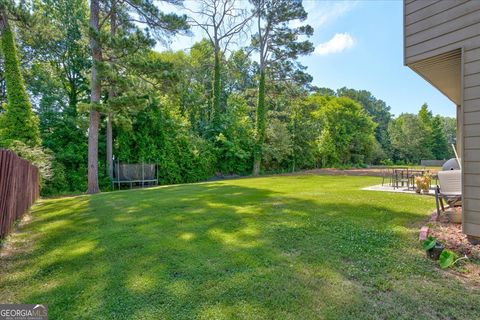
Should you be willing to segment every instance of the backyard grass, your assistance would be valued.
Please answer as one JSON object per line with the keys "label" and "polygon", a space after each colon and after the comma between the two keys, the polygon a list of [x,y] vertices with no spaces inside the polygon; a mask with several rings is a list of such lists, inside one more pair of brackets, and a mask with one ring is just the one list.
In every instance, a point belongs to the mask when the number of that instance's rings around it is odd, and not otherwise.
{"label": "backyard grass", "polygon": [[0,259],[0,302],[48,303],[50,319],[480,319],[480,292],[477,287],[437,268],[436,264],[426,259],[417,240],[419,226],[434,208],[434,198],[423,196],[366,191],[359,188],[379,183],[379,178],[369,177],[321,176],[281,176],[162,187],[40,201],[32,210],[31,220],[9,239]]}

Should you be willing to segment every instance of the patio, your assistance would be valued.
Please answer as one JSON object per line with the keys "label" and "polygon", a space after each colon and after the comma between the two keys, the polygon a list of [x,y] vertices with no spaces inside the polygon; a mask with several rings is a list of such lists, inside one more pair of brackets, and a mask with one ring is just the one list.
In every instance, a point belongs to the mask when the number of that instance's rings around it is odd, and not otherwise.
{"label": "patio", "polygon": [[[379,191],[401,193],[432,195],[435,196],[435,188],[438,183],[437,169],[417,168],[408,168],[389,167],[381,169],[382,184],[370,186],[362,190]],[[425,186],[417,185],[424,178],[426,177]]]}
{"label": "patio", "polygon": [[[396,187],[391,185],[383,184],[379,184],[377,185],[369,186],[362,189],[362,190],[373,191],[393,192],[396,193],[419,194],[415,192],[415,189],[409,188],[405,186],[403,187]],[[435,188],[431,187],[428,193],[423,192],[418,195],[424,195],[435,196]]]}

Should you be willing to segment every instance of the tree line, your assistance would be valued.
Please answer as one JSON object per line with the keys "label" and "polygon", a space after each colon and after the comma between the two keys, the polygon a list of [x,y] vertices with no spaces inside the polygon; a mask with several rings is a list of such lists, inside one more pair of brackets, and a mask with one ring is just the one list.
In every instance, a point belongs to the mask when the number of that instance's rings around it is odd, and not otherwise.
{"label": "tree line", "polygon": [[[364,166],[369,164],[416,163],[421,159],[443,159],[451,156],[449,145],[455,139],[455,119],[433,115],[424,104],[418,114],[391,115],[389,106],[366,90],[317,88],[311,84],[312,78],[297,58],[313,52],[313,44],[308,40],[314,28],[304,23],[307,15],[300,0],[250,0],[248,7],[236,0],[202,0],[193,4],[172,0],[155,3],[147,0],[34,0],[21,2],[5,1],[0,2],[1,61],[0,80],[0,144],[37,164],[42,170],[44,195],[85,191],[95,193],[109,188],[115,163],[154,163],[158,165],[160,183],[194,182],[220,175],[244,175],[328,167]],[[207,37],[184,51],[167,50],[159,52],[154,49],[157,43],[168,43],[177,35],[187,35],[200,29]],[[185,15],[161,11],[162,2],[182,9]]]}

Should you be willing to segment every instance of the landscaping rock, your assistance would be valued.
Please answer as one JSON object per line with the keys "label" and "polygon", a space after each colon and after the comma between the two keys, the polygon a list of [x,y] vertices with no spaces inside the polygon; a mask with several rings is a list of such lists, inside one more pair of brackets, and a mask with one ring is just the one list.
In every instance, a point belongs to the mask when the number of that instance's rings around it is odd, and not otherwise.
{"label": "landscaping rock", "polygon": [[428,226],[424,226],[420,229],[419,240],[420,241],[424,241],[427,237],[429,232],[429,228]]}

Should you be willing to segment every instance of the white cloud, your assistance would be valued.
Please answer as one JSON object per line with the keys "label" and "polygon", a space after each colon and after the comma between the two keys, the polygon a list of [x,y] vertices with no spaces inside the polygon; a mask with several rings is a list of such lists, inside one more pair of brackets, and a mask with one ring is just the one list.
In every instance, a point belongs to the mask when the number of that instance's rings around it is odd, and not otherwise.
{"label": "white cloud", "polygon": [[336,33],[331,39],[326,42],[320,44],[316,46],[314,53],[318,55],[323,56],[335,53],[340,53],[346,50],[351,48],[355,45],[355,41],[352,36],[347,33]]}
{"label": "white cloud", "polygon": [[[304,1],[303,5],[308,14],[308,19],[307,17],[306,23],[310,25],[315,29],[319,28],[333,22],[351,10],[357,5],[358,1],[320,1],[314,0],[312,1]],[[299,26],[305,24],[299,21],[295,21],[292,25],[295,26]]]}

